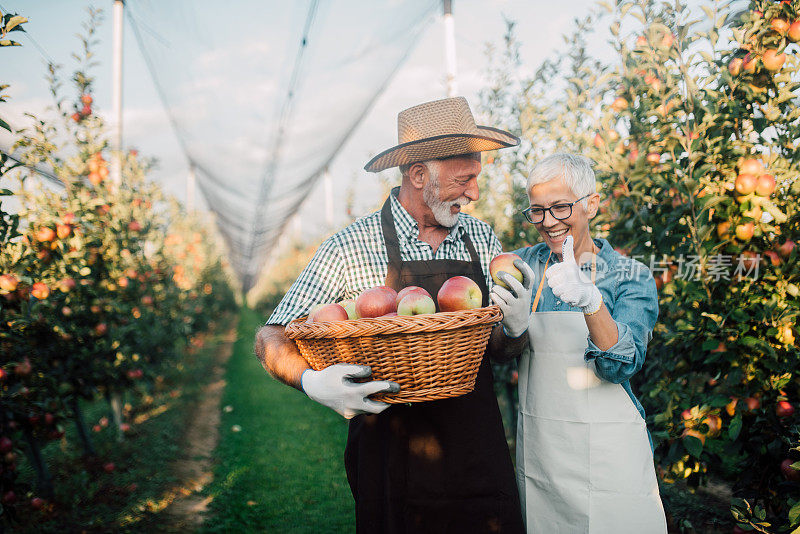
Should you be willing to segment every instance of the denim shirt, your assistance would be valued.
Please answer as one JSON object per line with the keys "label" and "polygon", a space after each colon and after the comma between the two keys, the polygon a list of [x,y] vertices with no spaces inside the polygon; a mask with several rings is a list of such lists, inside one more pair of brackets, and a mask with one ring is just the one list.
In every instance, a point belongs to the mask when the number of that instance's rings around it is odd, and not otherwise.
{"label": "denim shirt", "polygon": [[[646,349],[658,316],[658,296],[655,282],[648,268],[644,264],[617,253],[605,239],[594,239],[594,243],[600,248],[596,262],[596,275],[595,284],[602,294],[603,300],[617,326],[618,332],[618,342],[605,351],[598,348],[589,337],[584,357],[586,361],[594,360],[596,372],[599,378],[622,385],[640,414],[645,417],[644,409],[632,391],[629,379],[642,368],[645,359]],[[544,268],[551,250],[545,243],[535,245],[513,251],[530,265],[536,276],[532,296],[533,301],[539,283],[544,275]],[[556,298],[546,280],[536,311],[581,311]],[[591,260],[581,264],[581,268],[589,277],[591,272]],[[550,265],[559,262],[554,253],[550,259]]]}

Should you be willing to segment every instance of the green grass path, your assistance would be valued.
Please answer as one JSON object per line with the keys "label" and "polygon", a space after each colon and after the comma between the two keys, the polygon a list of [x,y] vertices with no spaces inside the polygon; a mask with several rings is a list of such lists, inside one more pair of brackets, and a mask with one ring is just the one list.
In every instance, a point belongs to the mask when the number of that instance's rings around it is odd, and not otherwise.
{"label": "green grass path", "polygon": [[[244,309],[241,315],[236,343],[226,373],[226,388],[221,405],[233,407],[231,411],[223,411],[220,432],[220,441],[215,456],[214,482],[205,491],[213,497],[204,527],[205,532],[333,533],[354,531],[354,506],[344,471],[343,456],[347,430],[346,421],[333,412],[311,401],[303,394],[274,380],[262,368],[253,353],[254,334],[264,319],[251,310]],[[235,425],[242,428],[234,432]]]}

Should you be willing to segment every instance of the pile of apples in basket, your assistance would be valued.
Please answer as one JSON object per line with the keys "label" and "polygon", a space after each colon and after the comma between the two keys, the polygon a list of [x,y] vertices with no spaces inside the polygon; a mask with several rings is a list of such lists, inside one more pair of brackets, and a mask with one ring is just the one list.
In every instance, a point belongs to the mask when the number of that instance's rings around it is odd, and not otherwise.
{"label": "pile of apples in basket", "polygon": [[[318,304],[311,309],[307,322],[328,322],[370,318],[380,318],[398,316],[408,316],[437,313],[437,304],[440,312],[451,312],[481,308],[483,295],[480,288],[476,282],[466,276],[454,276],[445,281],[438,292],[435,303],[432,297],[423,287],[409,286],[398,292],[388,286],[378,286],[365,290],[355,299],[347,299],[336,303]],[[512,262],[520,257],[510,253],[503,253],[494,258],[490,264],[490,273],[495,283],[507,286],[496,274],[502,271],[522,281],[522,275]]]}

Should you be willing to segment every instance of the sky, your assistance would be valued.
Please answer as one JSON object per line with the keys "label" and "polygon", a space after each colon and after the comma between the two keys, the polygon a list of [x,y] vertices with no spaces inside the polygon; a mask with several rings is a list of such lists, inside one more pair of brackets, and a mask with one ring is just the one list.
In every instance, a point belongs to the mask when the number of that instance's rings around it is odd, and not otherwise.
{"label": "sky", "polygon": [[[321,181],[308,195],[289,229],[309,241],[328,235],[348,222],[343,203],[349,190],[354,192],[355,215],[368,213],[382,203],[380,177],[362,170],[365,163],[374,155],[397,143],[397,113],[407,107],[446,96],[443,21],[438,8],[415,41],[410,54],[336,155],[329,167],[333,194],[333,220],[327,222],[325,189]],[[63,65],[65,74],[75,65],[69,54],[79,48],[77,36],[89,5],[105,10],[104,22],[99,27],[94,108],[110,120],[111,96],[111,0],[0,0],[0,9],[25,15],[30,22],[25,25],[28,35],[15,34],[23,46],[2,50],[2,83],[9,83],[9,103],[2,104],[2,114],[15,128],[26,125],[25,112],[47,117],[51,99],[45,78],[47,61]],[[561,35],[570,32],[575,17],[582,16],[595,6],[594,0],[547,1],[541,0],[453,0],[456,41],[458,94],[465,96],[476,112],[479,90],[487,84],[482,75],[487,67],[486,44],[501,45],[506,19],[516,21],[524,71],[533,72],[545,58],[565,46]],[[124,28],[124,146],[159,160],[151,176],[169,192],[185,202],[188,164],[133,34],[127,19]],[[259,66],[246,63],[253,56],[242,52],[242,43],[221,37],[221,32],[210,32],[201,50],[175,48],[188,55],[184,60],[224,74],[200,81],[207,84],[224,82],[226,99],[215,108],[196,109],[196,113],[218,114],[219,130],[187,133],[205,136],[211,146],[238,146],[241,154],[264,149],[255,139],[235,135],[237,130],[250,132],[245,125],[226,120],[224,111],[229,102],[252,107],[254,120],[269,119],[261,111],[258,99],[281,83],[277,76],[251,80],[237,80],[235,73],[256,70]],[[280,45],[290,36],[286,30],[298,21],[275,21],[275,31],[260,36],[252,19],[264,4],[263,0],[237,0],[218,16],[234,23],[240,35],[251,35],[247,43],[255,52],[273,50],[279,55],[287,50]],[[137,20],[137,25],[152,39],[175,40],[195,30],[193,12],[166,12],[186,23],[177,28],[171,20]],[[366,20],[336,20],[334,0],[322,0],[322,14],[314,23],[343,25],[349,34],[358,34]],[[219,4],[195,0],[191,9],[222,9]],[[597,36],[597,51],[602,54],[606,38]],[[206,206],[198,189],[196,204],[201,211]],[[248,161],[229,161],[233,175],[237,165],[246,165]],[[8,149],[9,137],[0,136],[0,148]],[[390,180],[399,182],[397,171],[386,171]],[[318,111],[336,115],[336,105]],[[128,0],[146,6],[153,0]],[[134,6],[133,14],[149,13]],[[393,8],[401,0],[386,0]],[[305,128],[313,132],[313,122]]]}

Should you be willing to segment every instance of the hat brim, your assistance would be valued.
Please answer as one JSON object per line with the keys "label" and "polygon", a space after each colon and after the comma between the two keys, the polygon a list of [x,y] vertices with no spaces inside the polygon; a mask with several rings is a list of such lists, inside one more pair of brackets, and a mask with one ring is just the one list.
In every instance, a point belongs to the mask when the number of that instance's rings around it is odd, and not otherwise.
{"label": "hat brim", "polygon": [[502,130],[484,126],[478,126],[480,133],[468,134],[463,133],[442,135],[413,141],[398,145],[380,153],[373,158],[365,165],[364,169],[369,172],[377,172],[401,165],[477,152],[481,152],[517,146],[520,138]]}

